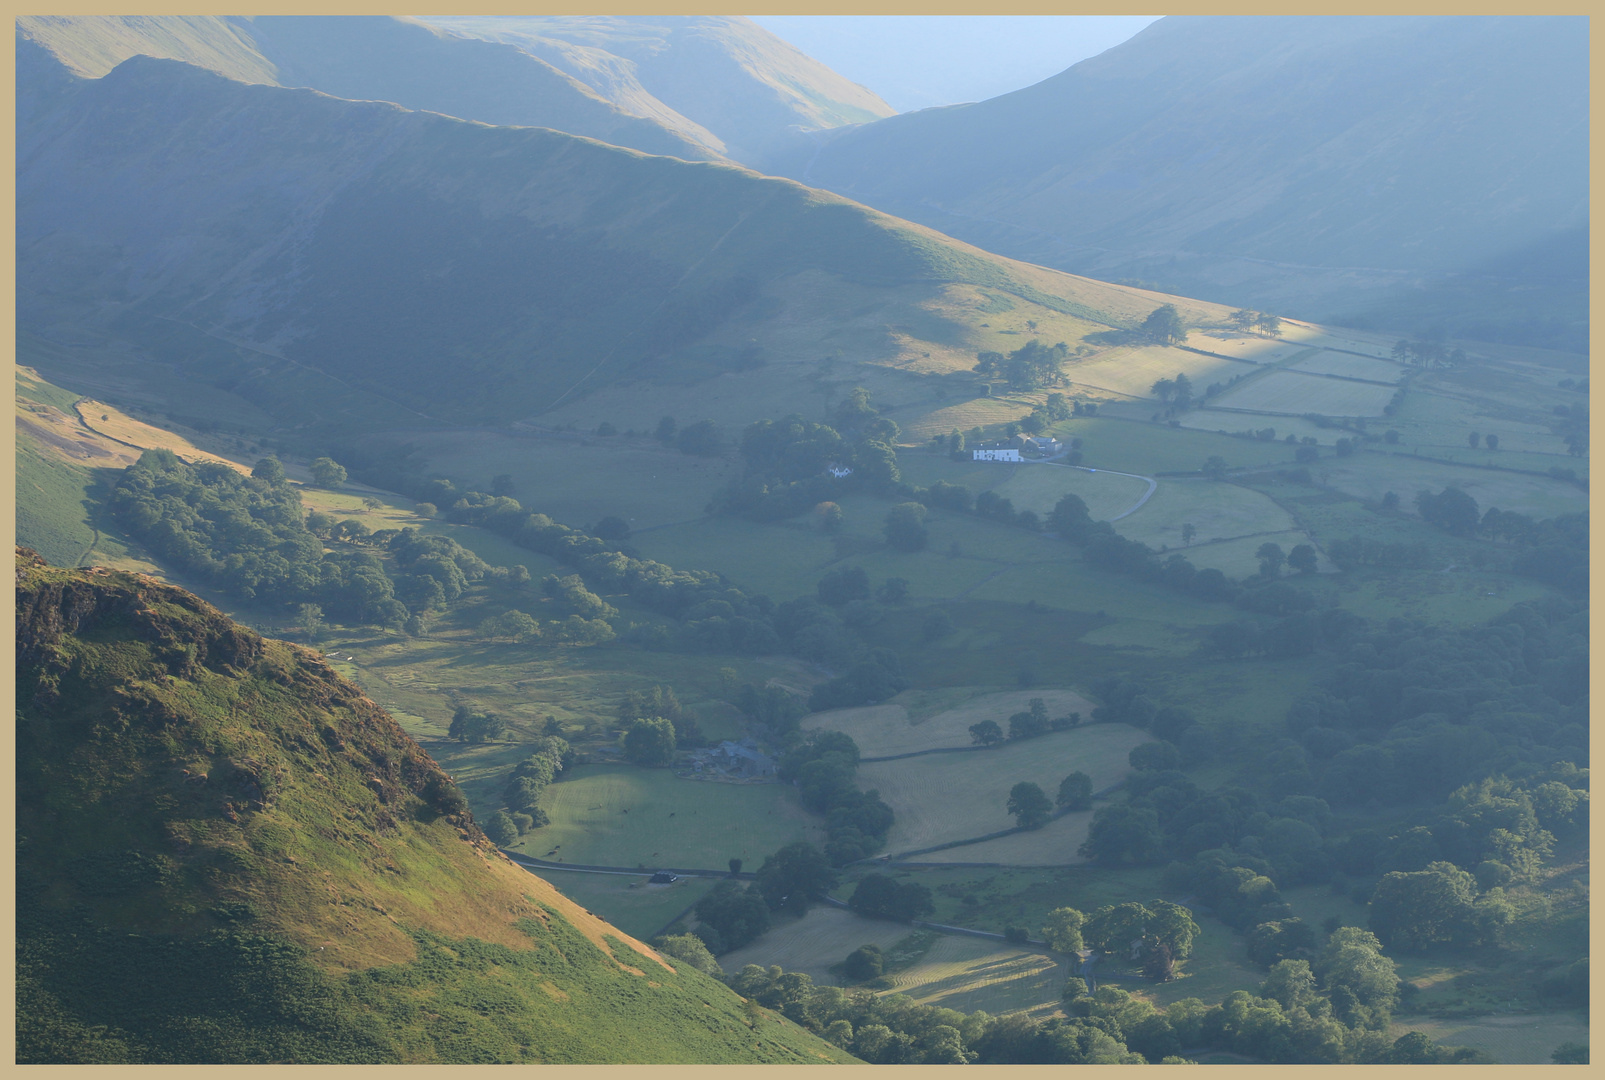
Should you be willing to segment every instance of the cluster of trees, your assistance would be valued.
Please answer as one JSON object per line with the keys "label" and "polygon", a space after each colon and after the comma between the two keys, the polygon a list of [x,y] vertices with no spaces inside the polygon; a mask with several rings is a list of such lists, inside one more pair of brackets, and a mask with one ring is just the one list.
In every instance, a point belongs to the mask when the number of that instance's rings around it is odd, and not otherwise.
{"label": "cluster of trees", "polygon": [[325,588],[322,544],[305,525],[299,495],[285,480],[282,467],[275,459],[262,459],[249,478],[218,462],[185,463],[167,449],[146,450],[135,464],[126,469],[111,493],[110,507],[129,531],[164,559],[211,580],[246,600],[260,593],[292,600],[318,600]]}
{"label": "cluster of trees", "polygon": [[1185,410],[1191,402],[1193,394],[1192,381],[1183,373],[1179,373],[1173,378],[1162,378],[1155,381],[1150,388],[1152,393],[1164,403],[1178,411]]}
{"label": "cluster of trees", "polygon": [[777,775],[782,781],[797,783],[803,806],[825,815],[828,839],[823,852],[830,865],[841,866],[867,857],[880,847],[893,822],[893,813],[876,790],[859,791],[854,780],[861,753],[852,738],[843,732],[819,731],[793,746],[778,760]]}
{"label": "cluster of trees", "polygon": [[671,724],[676,746],[693,748],[707,745],[707,741],[695,717],[680,704],[672,687],[655,686],[649,691],[626,691],[617,709],[617,716],[622,726],[643,718],[663,718]]}
{"label": "cluster of trees", "polygon": [[677,748],[676,727],[665,717],[649,716],[635,718],[627,723],[621,738],[622,749],[627,760],[648,767],[666,766],[672,762]]}
{"label": "cluster of trees", "polygon": [[[674,416],[667,415],[661,418],[654,432],[654,437],[665,444],[674,446],[685,454],[708,457],[718,456],[723,450],[723,431],[711,420],[704,419],[680,429]],[[607,432],[599,430],[598,434],[616,434],[616,428]]]}
{"label": "cluster of trees", "polygon": [[325,554],[323,542],[304,519],[299,495],[287,481],[281,464],[274,458],[260,459],[249,478],[218,462],[185,463],[169,450],[148,450],[120,476],[109,500],[112,511],[132,534],[164,560],[210,581],[244,600],[267,596],[286,605],[312,604],[338,619],[398,628],[408,620],[408,612],[379,558],[361,549]]}
{"label": "cluster of trees", "polygon": [[547,786],[576,761],[577,754],[566,740],[556,734],[545,734],[535,738],[530,745],[532,752],[513,769],[504,785],[502,795],[503,807],[491,815],[485,826],[486,835],[501,847],[511,844],[522,834],[547,824],[550,820],[540,805],[540,800]]}
{"label": "cluster of trees", "polygon": [[1587,765],[1588,630],[1586,606],[1555,597],[1521,604],[1479,626],[1450,631],[1397,619],[1384,629],[1356,637],[1321,687],[1295,701],[1286,720],[1303,760],[1289,760],[1281,784],[1303,791],[1318,791],[1335,805],[1400,804],[1443,798],[1458,787],[1501,773],[1518,779],[1560,762]]}
{"label": "cluster of trees", "polygon": [[[782,651],[784,644],[771,624],[777,608],[767,597],[750,595],[724,581],[718,574],[704,571],[679,571],[660,563],[634,558],[601,539],[556,522],[545,515],[529,513],[512,497],[470,492],[449,503],[448,518],[454,522],[477,525],[507,537],[515,544],[548,556],[574,568],[588,590],[623,593],[642,606],[679,622],[679,634],[664,633],[687,649],[753,655]],[[447,480],[412,480],[415,491],[446,485],[449,496],[456,493]]]}
{"label": "cluster of trees", "polygon": [[[800,914],[837,884],[839,875],[823,852],[806,842],[801,841],[786,845],[765,859],[749,888],[732,881],[723,881],[694,905],[698,925],[693,932],[712,954],[717,954],[740,948],[768,929],[774,914],[784,911]],[[732,870],[740,864],[732,860]]]}
{"label": "cluster of trees", "polygon": [[1451,535],[1470,538],[1481,535],[1510,545],[1515,549],[1509,564],[1511,572],[1534,577],[1566,592],[1585,596],[1588,585],[1588,516],[1586,512],[1535,520],[1527,515],[1491,508],[1481,516],[1475,499],[1456,487],[1446,487],[1441,492],[1420,491],[1415,499],[1421,518]]}
{"label": "cluster of trees", "polygon": [[1142,325],[1140,334],[1150,340],[1165,345],[1186,341],[1187,331],[1178,310],[1171,304],[1164,304],[1149,314]]}
{"label": "cluster of trees", "polygon": [[1048,520],[1048,527],[1083,550],[1088,561],[1102,568],[1162,584],[1201,599],[1231,601],[1239,593],[1239,587],[1218,570],[1211,568],[1199,570],[1182,555],[1174,554],[1161,562],[1158,553],[1143,543],[1120,536],[1108,522],[1094,521],[1083,500],[1073,494],[1066,494],[1056,504]]}
{"label": "cluster of trees", "polygon": [[934,913],[935,907],[931,890],[920,883],[909,881],[899,881],[886,875],[871,873],[861,879],[848,900],[849,907],[862,916],[909,922]]}
{"label": "cluster of trees", "polygon": [[1283,585],[1243,591],[1236,604],[1248,611],[1284,616],[1269,625],[1253,621],[1239,621],[1217,624],[1207,630],[1200,648],[1201,655],[1236,659],[1254,655],[1272,658],[1285,658],[1308,655],[1319,648],[1339,648],[1351,640],[1366,625],[1363,619],[1341,608],[1326,608],[1310,612],[1314,600],[1308,594]]}
{"label": "cluster of trees", "polygon": [[1031,391],[1047,386],[1065,385],[1066,381],[1060,368],[1069,356],[1068,347],[1063,341],[1047,347],[1034,338],[1020,348],[1004,354],[993,351],[979,351],[973,371],[987,378],[1002,378],[1014,391]]}
{"label": "cluster of trees", "polygon": [[567,611],[566,618],[542,622],[522,610],[510,609],[481,623],[480,631],[484,636],[506,638],[517,642],[536,641],[546,644],[601,644],[615,639],[616,632],[609,620],[618,618],[618,610],[585,587],[583,580],[577,575],[549,575],[541,581],[542,592],[562,610]]}
{"label": "cluster of trees", "polygon": [[1020,1012],[998,1017],[917,1004],[905,995],[817,986],[807,974],[749,965],[725,980],[740,995],[818,1034],[864,1060],[877,1064],[1184,1064],[1183,1049],[1195,1047],[1226,1050],[1276,1063],[1465,1063],[1489,1060],[1484,1055],[1442,1047],[1415,1031],[1390,1040],[1381,1028],[1342,1020],[1333,1001],[1352,997],[1351,983],[1369,991],[1353,970],[1366,946],[1345,938],[1335,947],[1325,983],[1305,964],[1272,973],[1257,995],[1240,990],[1215,1006],[1188,997],[1160,1009],[1113,986],[1073,996],[1070,1016],[1038,1020]]}
{"label": "cluster of trees", "polygon": [[1052,731],[1066,730],[1080,725],[1082,719],[1079,712],[1073,712],[1064,717],[1050,718],[1043,698],[1033,698],[1028,701],[1028,709],[1009,716],[1007,735],[997,721],[985,720],[969,726],[968,730],[974,745],[990,747],[1000,745],[1009,740],[1018,740],[1037,737]]}
{"label": "cluster of trees", "polygon": [[1229,319],[1230,325],[1243,332],[1258,331],[1273,337],[1280,336],[1282,321],[1279,317],[1246,309],[1240,309],[1233,312]]}
{"label": "cluster of trees", "polygon": [[454,711],[448,730],[448,737],[463,743],[481,743],[500,740],[507,733],[509,725],[506,720],[496,713],[475,709],[467,705],[459,705]]}
{"label": "cluster of trees", "polygon": [[[715,494],[707,509],[709,513],[735,514],[763,522],[790,518],[851,491],[866,490],[884,494],[893,493],[901,480],[894,444],[899,432],[896,424],[873,409],[869,392],[859,386],[831,412],[829,424],[806,420],[794,413],[779,420],[759,420],[744,428],[739,445],[744,467],[743,475]],[[832,466],[852,471],[839,477],[827,471]]]}

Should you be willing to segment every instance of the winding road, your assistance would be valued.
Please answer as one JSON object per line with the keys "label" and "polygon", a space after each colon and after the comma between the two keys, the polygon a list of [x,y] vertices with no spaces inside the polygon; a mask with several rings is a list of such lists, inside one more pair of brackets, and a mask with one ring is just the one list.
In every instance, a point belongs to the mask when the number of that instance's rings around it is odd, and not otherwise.
{"label": "winding road", "polygon": [[1131,506],[1121,513],[1107,520],[1114,522],[1134,513],[1142,507],[1157,490],[1157,480],[1151,477],[1105,469],[1101,470],[1084,466],[1065,464],[1052,459],[1038,461],[1023,461],[1022,464],[1050,465],[1094,473],[1100,472],[1139,479],[1147,483],[1148,487],[1145,493]]}

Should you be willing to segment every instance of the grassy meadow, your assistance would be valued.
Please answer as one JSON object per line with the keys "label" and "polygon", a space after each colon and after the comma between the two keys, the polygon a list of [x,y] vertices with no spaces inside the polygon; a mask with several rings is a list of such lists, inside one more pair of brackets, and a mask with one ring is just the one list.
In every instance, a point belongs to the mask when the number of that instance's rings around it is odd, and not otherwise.
{"label": "grassy meadow", "polygon": [[[897,816],[887,840],[887,851],[898,852],[964,839],[1012,827],[1015,823],[1005,808],[1011,786],[1022,781],[1036,782],[1052,798],[1064,777],[1075,770],[1090,774],[1096,791],[1117,781],[1130,770],[1126,759],[1131,749],[1150,737],[1124,724],[1089,724],[1077,729],[1053,733],[983,751],[958,754],[937,754],[860,765],[857,780],[863,788],[878,790]],[[1032,848],[1040,853],[1032,862],[1059,863],[1072,861],[1074,844],[1067,853],[1056,829],[1074,815],[1069,815],[1025,836],[1039,840]]]}
{"label": "grassy meadow", "polygon": [[667,769],[648,769],[620,763],[573,766],[561,781],[548,787],[542,804],[552,823],[525,835],[512,849],[537,857],[580,864],[652,868],[667,866],[722,870],[731,857],[758,865],[762,857],[797,839],[823,844],[823,830],[811,815],[802,810],[791,787],[775,783],[744,784],[681,779]]}

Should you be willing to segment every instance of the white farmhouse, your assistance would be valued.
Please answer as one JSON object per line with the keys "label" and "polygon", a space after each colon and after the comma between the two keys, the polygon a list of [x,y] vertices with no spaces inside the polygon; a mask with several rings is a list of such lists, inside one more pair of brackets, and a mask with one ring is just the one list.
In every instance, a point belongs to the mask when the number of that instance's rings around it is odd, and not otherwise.
{"label": "white farmhouse", "polygon": [[1003,461],[1018,462],[1022,460],[1018,445],[999,441],[978,444],[973,451],[973,461]]}

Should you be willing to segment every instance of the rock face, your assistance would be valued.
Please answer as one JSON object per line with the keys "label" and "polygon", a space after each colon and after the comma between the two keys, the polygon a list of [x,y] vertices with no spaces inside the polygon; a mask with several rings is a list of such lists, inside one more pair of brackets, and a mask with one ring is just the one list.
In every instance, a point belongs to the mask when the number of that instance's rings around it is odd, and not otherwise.
{"label": "rock face", "polygon": [[500,854],[479,830],[454,783],[387,713],[306,649],[260,638],[189,593],[134,574],[52,568],[30,550],[17,556],[18,704],[18,1060],[27,1062],[698,1061],[844,1061],[841,1052],[786,1022],[751,1031],[735,994],[697,971],[678,971],[643,944],[590,915]]}

